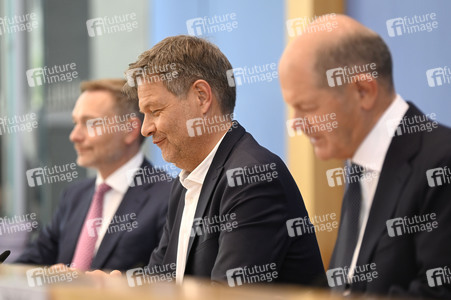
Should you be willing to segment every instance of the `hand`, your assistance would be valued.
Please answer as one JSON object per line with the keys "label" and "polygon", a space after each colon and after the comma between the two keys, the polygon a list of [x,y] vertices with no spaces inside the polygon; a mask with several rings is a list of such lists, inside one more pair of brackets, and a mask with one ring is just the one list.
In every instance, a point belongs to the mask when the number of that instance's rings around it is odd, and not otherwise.
{"label": "hand", "polygon": [[85,272],[86,275],[91,278],[95,286],[99,288],[104,288],[106,285],[107,280],[113,277],[121,277],[121,272],[117,270],[112,271],[109,273],[99,270],[95,270],[93,271],[89,271]]}
{"label": "hand", "polygon": [[91,276],[93,277],[91,278],[109,278],[110,276],[119,277],[123,274],[120,271],[116,270],[111,271],[109,274],[103,271],[99,270],[95,270],[93,271],[89,271],[85,272],[86,275]]}

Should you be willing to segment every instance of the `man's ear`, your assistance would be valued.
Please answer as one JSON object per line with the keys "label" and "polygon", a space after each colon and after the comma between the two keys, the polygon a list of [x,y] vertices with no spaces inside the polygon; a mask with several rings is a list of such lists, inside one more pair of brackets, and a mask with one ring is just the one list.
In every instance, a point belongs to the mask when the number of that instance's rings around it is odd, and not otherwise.
{"label": "man's ear", "polygon": [[376,103],[378,95],[379,89],[379,84],[374,77],[370,77],[360,81],[356,80],[352,85],[354,92],[358,98],[361,106],[363,109],[368,110],[372,109]]}
{"label": "man's ear", "polygon": [[204,80],[200,79],[196,81],[195,81],[192,86],[192,90],[196,98],[196,100],[198,104],[201,109],[201,114],[206,114],[209,110],[212,104],[213,99],[212,98],[213,94],[210,85]]}
{"label": "man's ear", "polygon": [[131,145],[136,139],[140,139],[142,123],[140,119],[136,117],[132,117],[126,121],[126,125],[128,130],[125,138],[125,142],[127,145]]}

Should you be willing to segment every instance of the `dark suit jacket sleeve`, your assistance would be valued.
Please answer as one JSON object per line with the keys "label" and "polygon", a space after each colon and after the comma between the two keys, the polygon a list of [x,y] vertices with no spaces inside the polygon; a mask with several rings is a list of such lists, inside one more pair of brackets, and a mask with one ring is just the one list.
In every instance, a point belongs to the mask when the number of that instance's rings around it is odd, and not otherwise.
{"label": "dark suit jacket sleeve", "polygon": [[58,208],[49,224],[45,226],[38,236],[37,239],[29,244],[21,255],[15,262],[16,263],[30,264],[49,265],[55,264],[58,256],[59,243],[60,237],[60,228],[62,221],[66,216],[67,201],[64,201],[67,191],[64,191],[60,200],[61,205]]}
{"label": "dark suit jacket sleeve", "polygon": [[[446,183],[441,186],[429,187],[425,190],[425,195],[418,195],[420,210],[421,214],[426,214],[435,213],[437,217],[437,228],[429,232],[427,231],[416,233],[417,237],[415,241],[414,247],[417,254],[417,264],[420,268],[420,272],[418,272],[416,279],[411,282],[407,290],[401,288],[397,286],[392,286],[389,293],[392,295],[411,296],[425,296],[433,298],[451,299],[451,286],[448,282],[440,286],[429,287],[426,275],[427,270],[446,266],[451,269],[451,185]],[[435,167],[442,167],[446,166],[451,167],[451,158],[446,158]],[[426,174],[423,179],[426,180]]]}
{"label": "dark suit jacket sleeve", "polygon": [[[166,196],[167,200],[166,205],[161,205],[159,206],[160,210],[159,218],[157,220],[157,227],[159,230],[157,231],[157,235],[158,241],[160,241],[162,239],[165,229],[167,219],[168,207],[167,203],[169,200],[169,195]],[[159,249],[156,246],[154,250]],[[157,243],[159,246],[159,242]]]}
{"label": "dark suit jacket sleeve", "polygon": [[233,213],[236,214],[237,228],[229,232],[221,231],[219,239],[219,249],[212,273],[212,281],[226,281],[226,273],[228,269],[247,266],[249,268],[255,265],[264,265],[268,263],[277,263],[284,256],[286,249],[286,243],[281,242],[282,236],[286,236],[286,230],[285,223],[281,221],[286,219],[286,207],[287,203],[282,192],[282,188],[279,183],[269,184],[265,182],[247,185],[243,188],[235,190],[228,188],[223,198],[227,199],[227,206],[225,209],[229,215]]}
{"label": "dark suit jacket sleeve", "polygon": [[167,248],[169,240],[170,233],[169,230],[169,222],[166,217],[166,221],[164,224],[160,241],[158,247],[153,250],[155,251],[152,252],[148,266],[148,268],[150,268],[154,266],[159,266],[163,265],[163,262],[164,258]]}
{"label": "dark suit jacket sleeve", "polygon": [[[296,239],[289,238],[286,225],[286,221],[294,216],[306,216],[307,213],[302,202],[302,198],[294,182],[285,167],[277,167],[278,176],[270,182],[265,180],[241,186],[219,188],[216,190],[224,192],[222,214],[236,214],[237,228],[230,231],[221,231],[218,239],[219,247],[217,256],[211,274],[212,281],[219,281],[223,282],[227,280],[226,274],[228,270],[235,268],[249,268],[271,264],[275,264],[276,272],[274,278],[267,281],[298,282],[306,283],[315,279],[323,271],[316,240],[314,235],[305,235]],[[297,260],[303,255],[307,258],[313,258],[303,263],[301,270]],[[293,249],[292,243],[296,243],[296,250],[288,255],[289,248]],[[219,184],[225,185],[227,181],[223,180]],[[272,268],[268,273],[274,274]],[[290,261],[293,257],[294,261]]]}

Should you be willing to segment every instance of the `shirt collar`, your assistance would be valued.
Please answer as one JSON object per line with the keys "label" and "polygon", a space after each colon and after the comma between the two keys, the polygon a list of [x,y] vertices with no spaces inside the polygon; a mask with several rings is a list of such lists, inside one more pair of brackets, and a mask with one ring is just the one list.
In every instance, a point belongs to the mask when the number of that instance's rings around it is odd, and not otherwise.
{"label": "shirt collar", "polygon": [[212,150],[202,162],[191,172],[185,170],[181,170],[179,177],[180,182],[184,188],[188,189],[192,187],[194,183],[202,185],[216,153],[220,145],[226,134],[226,132]]}
{"label": "shirt collar", "polygon": [[365,138],[358,148],[351,160],[352,162],[372,171],[381,172],[383,163],[394,133],[399,123],[407,111],[409,106],[405,100],[401,96],[397,94],[394,100],[380,118],[370,132]]}
{"label": "shirt collar", "polygon": [[115,171],[109,176],[105,179],[103,179],[99,172],[97,172],[96,187],[104,182],[109,185],[112,189],[121,193],[125,194],[129,187],[133,179],[133,178],[127,175],[127,171],[138,168],[142,165],[144,158],[143,152],[138,151],[138,153],[134,156],[127,162]]}

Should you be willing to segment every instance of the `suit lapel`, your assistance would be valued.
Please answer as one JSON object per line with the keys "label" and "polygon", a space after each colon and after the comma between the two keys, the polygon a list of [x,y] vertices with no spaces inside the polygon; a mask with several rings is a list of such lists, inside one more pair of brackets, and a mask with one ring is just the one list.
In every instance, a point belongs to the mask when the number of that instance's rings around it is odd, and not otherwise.
{"label": "suit lapel", "polygon": [[68,264],[72,262],[73,257],[78,241],[81,230],[86,218],[94,194],[95,184],[94,178],[89,184],[86,190],[82,193],[80,199],[74,199],[75,201],[79,201],[79,204],[75,206],[75,210],[73,212],[69,212],[71,217],[68,220],[65,226],[66,230],[64,232],[65,237],[64,240],[67,241],[63,244],[62,256],[60,261]]}
{"label": "suit lapel", "polygon": [[[358,265],[370,263],[377,244],[386,229],[386,221],[392,218],[398,202],[402,197],[405,185],[411,175],[412,166],[411,161],[418,151],[421,143],[421,133],[411,134],[405,134],[393,137],[392,141],[387,153],[372,204],[361,247],[357,263]],[[416,107],[409,103],[410,107],[405,116],[411,117],[422,113]]]}
{"label": "suit lapel", "polygon": [[[238,141],[245,133],[245,129],[236,121],[233,121],[238,125],[234,128],[232,125],[231,131],[227,133],[220,145],[217,151],[203,183],[197,206],[196,211],[194,218],[198,218],[203,217],[206,208],[209,202],[217,184],[220,178],[219,174],[220,175],[224,167],[225,162],[233,148]],[[195,237],[190,237],[187,254],[187,257],[189,257],[190,251],[197,235],[193,236]]]}
{"label": "suit lapel", "polygon": [[174,183],[173,191],[172,189],[170,203],[174,203],[177,207],[174,219],[169,219],[170,223],[169,238],[168,244],[163,262],[166,264],[175,263],[177,260],[178,240],[179,236],[182,214],[183,214],[186,190],[179,181]]}
{"label": "suit lapel", "polygon": [[[129,187],[122,200],[117,210],[114,215],[117,219],[122,221],[125,216],[130,216],[131,213],[135,213],[137,216],[141,206],[146,202],[144,201],[147,197],[147,190],[153,185],[149,184],[148,185],[144,185]],[[95,269],[103,267],[110,254],[114,249],[120,239],[127,231],[123,230],[122,231],[110,230],[111,226],[123,226],[131,220],[119,223],[110,224],[107,231],[104,236],[97,252],[97,254],[94,258],[91,267]],[[152,168],[152,166],[146,159],[141,166],[141,168],[147,167],[148,168]]]}

